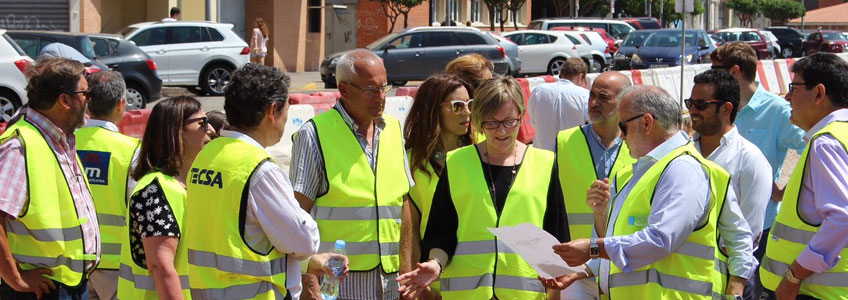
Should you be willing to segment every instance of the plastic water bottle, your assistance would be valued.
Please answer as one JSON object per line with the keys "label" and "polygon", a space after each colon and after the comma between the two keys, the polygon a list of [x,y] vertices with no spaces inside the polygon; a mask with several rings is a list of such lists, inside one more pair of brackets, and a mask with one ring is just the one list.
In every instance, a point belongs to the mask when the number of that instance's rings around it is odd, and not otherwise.
{"label": "plastic water bottle", "polygon": [[[334,276],[324,275],[320,290],[320,295],[323,300],[336,300],[339,296],[339,283],[340,285],[339,276],[345,271],[344,260],[334,257],[328,260],[327,263],[328,267],[332,270]],[[335,253],[345,255],[345,241],[341,240],[337,240],[335,243],[335,249],[330,253]]]}

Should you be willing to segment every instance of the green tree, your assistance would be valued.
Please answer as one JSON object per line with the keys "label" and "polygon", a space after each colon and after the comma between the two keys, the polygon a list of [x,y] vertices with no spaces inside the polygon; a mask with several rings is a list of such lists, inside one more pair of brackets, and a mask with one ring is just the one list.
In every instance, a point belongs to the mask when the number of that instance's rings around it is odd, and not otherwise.
{"label": "green tree", "polygon": [[[525,4],[526,0],[510,0],[508,8],[510,12],[511,12],[513,16],[518,16],[518,12],[524,4]],[[513,22],[514,28],[516,30],[518,30],[518,22],[516,21],[517,22]]]}
{"label": "green tree", "polygon": [[388,29],[388,33],[392,32],[399,17],[403,16],[404,21],[403,28],[408,28],[408,14],[412,8],[421,4],[424,0],[372,0],[381,4],[381,9],[390,21],[390,28]]}
{"label": "green tree", "polygon": [[763,15],[771,20],[773,25],[782,25],[786,24],[788,20],[804,16],[806,12],[805,8],[801,3],[790,0],[769,0],[762,3],[761,11]]}
{"label": "green tree", "polygon": [[[503,10],[508,4],[508,0],[483,0],[486,5],[488,10],[490,29],[490,31],[495,31],[495,11],[498,10],[503,14]],[[501,23],[501,31],[503,31],[503,23]]]}
{"label": "green tree", "polygon": [[[662,15],[663,26],[666,27],[673,22],[681,19],[682,15],[675,12],[675,0],[648,0],[653,1],[651,6],[652,16],[659,18],[660,15]],[[622,15],[638,17],[646,16],[645,13],[645,0],[616,0],[616,13],[622,12]],[[690,13],[692,15],[698,15],[704,13],[705,9],[700,1],[696,0],[695,3],[694,12]],[[661,1],[664,2],[661,7]]]}
{"label": "green tree", "polygon": [[[740,21],[743,27],[753,27],[753,21],[760,12],[761,8],[761,0],[729,0],[726,4],[729,8],[733,9]],[[771,1],[775,1],[773,0],[769,0],[765,2]]]}

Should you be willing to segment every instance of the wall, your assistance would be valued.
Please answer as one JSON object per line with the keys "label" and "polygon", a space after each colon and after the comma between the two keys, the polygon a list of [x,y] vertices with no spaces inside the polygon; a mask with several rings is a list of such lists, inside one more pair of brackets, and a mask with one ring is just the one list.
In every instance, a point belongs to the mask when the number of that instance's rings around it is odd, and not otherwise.
{"label": "wall", "polygon": [[[364,0],[360,0],[357,6],[357,48],[361,48],[387,34],[389,26],[389,23],[378,2]],[[398,27],[396,23],[395,27]]]}
{"label": "wall", "polygon": [[205,20],[205,14],[206,6],[205,4],[206,0],[181,0],[180,6],[181,12],[181,20],[192,21],[200,21]]}
{"label": "wall", "polygon": [[101,4],[101,0],[81,0],[80,3],[79,13],[80,19],[80,24],[79,31],[89,33],[97,33],[101,32],[101,14],[100,10]]}

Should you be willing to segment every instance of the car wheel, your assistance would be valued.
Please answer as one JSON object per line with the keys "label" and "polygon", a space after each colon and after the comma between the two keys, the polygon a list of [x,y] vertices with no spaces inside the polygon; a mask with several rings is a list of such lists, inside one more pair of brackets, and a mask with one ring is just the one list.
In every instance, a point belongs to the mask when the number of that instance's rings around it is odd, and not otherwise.
{"label": "car wheel", "polygon": [[407,83],[407,81],[392,81],[391,84],[396,87],[401,87],[406,85]]}
{"label": "car wheel", "polygon": [[13,92],[6,90],[0,90],[0,122],[8,122],[12,117],[17,110],[21,105],[20,99]]}
{"label": "car wheel", "polygon": [[146,104],[148,100],[145,92],[138,84],[132,83],[127,84],[126,110],[133,110],[145,108]]}
{"label": "car wheel", "polygon": [[601,59],[596,57],[594,57],[592,62],[590,70],[590,73],[599,73],[603,71],[604,67],[604,65]]}
{"label": "car wheel", "polygon": [[334,81],[323,81],[324,85],[324,88],[327,89],[333,88],[337,88],[337,83]]}
{"label": "car wheel", "polygon": [[563,58],[559,58],[559,57],[554,59],[549,63],[548,70],[548,74],[555,76],[559,76],[561,70],[566,60]]}
{"label": "car wheel", "polygon": [[211,96],[222,96],[224,93],[224,89],[232,78],[233,69],[231,67],[224,64],[214,64],[204,69],[203,73],[201,75],[201,87],[205,92]]}
{"label": "car wheel", "polygon": [[790,46],[787,45],[786,47],[781,50],[781,53],[780,53],[783,58],[789,58],[793,57],[794,53],[794,49]]}

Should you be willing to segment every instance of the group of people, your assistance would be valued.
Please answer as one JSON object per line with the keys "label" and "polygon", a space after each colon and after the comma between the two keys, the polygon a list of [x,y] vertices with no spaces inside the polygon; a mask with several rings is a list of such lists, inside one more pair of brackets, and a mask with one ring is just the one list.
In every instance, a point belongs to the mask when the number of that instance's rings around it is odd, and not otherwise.
{"label": "group of people", "polygon": [[[120,135],[116,125],[124,112],[126,87],[119,72],[99,72],[85,77],[81,63],[61,58],[42,58],[32,68],[27,89],[29,101],[0,137],[0,299],[320,299],[321,281],[336,275],[327,262],[334,258],[345,263],[338,299],[670,299],[759,298],[760,289],[779,299],[839,299],[847,296],[848,264],[840,260],[848,241],[848,152],[848,63],[829,53],[815,54],[795,62],[787,101],[763,90],[755,80],[756,54],[745,43],[729,43],[712,54],[712,70],[697,75],[687,105],[695,133],[682,131],[679,102],[658,86],[634,86],[619,72],[602,72],[585,91],[586,64],[578,60],[566,61],[560,81],[535,89],[525,110],[523,91],[515,79],[492,75],[493,64],[480,55],[461,56],[421,84],[404,125],[384,112],[386,93],[391,90],[381,58],[362,48],[341,56],[335,72],[341,98],[335,106],[304,124],[293,136],[291,169],[286,173],[264,149],[280,141],[287,121],[289,77],[278,69],[253,63],[238,68],[225,92],[226,125],[218,131],[195,98],[184,96],[160,100],[153,108],[142,140]],[[550,251],[581,271],[556,278],[541,278],[528,263],[486,229],[525,223],[536,225],[560,240]],[[785,188],[776,183],[787,149],[797,149],[802,157]],[[527,117],[540,129],[532,145],[517,140],[520,123]],[[345,255],[332,252],[337,240],[345,240]]]}

